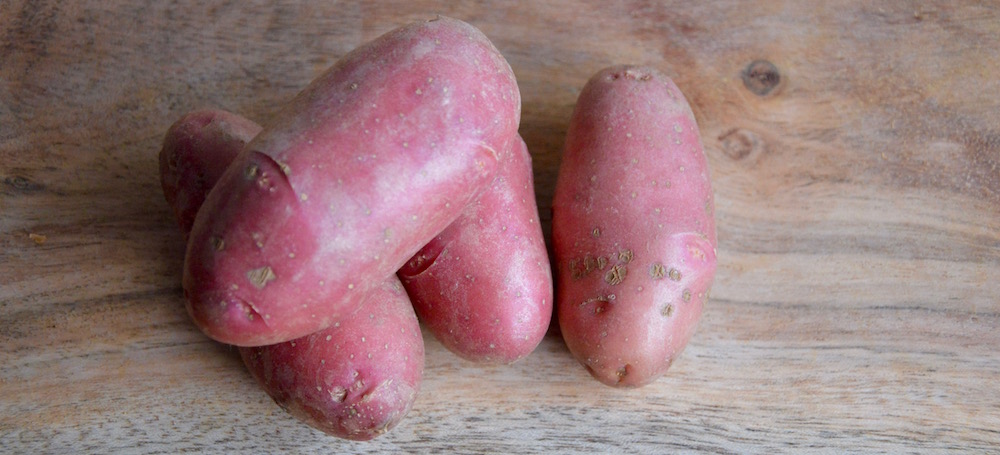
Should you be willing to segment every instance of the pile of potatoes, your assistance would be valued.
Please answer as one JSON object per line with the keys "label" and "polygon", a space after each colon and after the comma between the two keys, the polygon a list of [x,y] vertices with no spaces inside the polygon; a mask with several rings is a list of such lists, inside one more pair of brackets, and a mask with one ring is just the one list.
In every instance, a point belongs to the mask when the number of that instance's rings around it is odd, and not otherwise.
{"label": "pile of potatoes", "polygon": [[201,110],[183,116],[168,131],[159,157],[163,191],[187,240],[183,284],[187,308],[195,324],[210,338],[238,347],[249,372],[281,407],[318,430],[343,438],[366,441],[393,428],[410,409],[419,390],[424,359],[421,323],[449,350],[470,361],[507,364],[529,355],[545,336],[555,307],[561,332],[571,352],[595,378],[610,386],[644,386],[664,373],[692,336],[714,275],[716,244],[711,187],[695,120],[683,95],[669,79],[652,68],[621,66],[600,71],[584,87],[570,123],[553,205],[554,266],[558,300],[553,302],[553,271],[543,239],[534,192],[530,154],[518,134],[521,100],[514,74],[505,59],[480,31],[462,21],[442,17],[398,28],[350,52],[300,93],[263,127],[239,115],[219,110]]}

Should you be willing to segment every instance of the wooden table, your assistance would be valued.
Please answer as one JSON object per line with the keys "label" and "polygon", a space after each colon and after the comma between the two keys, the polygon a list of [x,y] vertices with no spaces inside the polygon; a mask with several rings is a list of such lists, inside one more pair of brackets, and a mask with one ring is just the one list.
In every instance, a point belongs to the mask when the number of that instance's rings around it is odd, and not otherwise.
{"label": "wooden table", "polygon": [[[570,1],[467,3],[420,1],[382,2],[202,2],[6,0],[0,3],[0,453],[358,452],[441,453],[892,452],[1000,451],[1000,7],[967,2],[724,2]],[[183,309],[180,281],[183,244],[158,186],[157,153],[166,128],[187,110],[214,105],[265,122],[289,98],[348,50],[392,28],[441,13],[479,26],[505,54],[519,79],[523,100],[522,134],[533,152],[541,216],[546,225],[566,126],[579,90],[590,75],[606,65],[628,62],[654,64],[673,78],[690,99],[702,130],[716,195],[720,266],[698,333],[666,377],[641,390],[615,390],[590,379],[554,334],[532,356],[511,366],[478,366],[455,358],[428,335],[424,386],[410,415],[394,431],[369,443],[352,443],[324,436],[284,414],[250,379],[233,348],[210,341],[193,327]]]}

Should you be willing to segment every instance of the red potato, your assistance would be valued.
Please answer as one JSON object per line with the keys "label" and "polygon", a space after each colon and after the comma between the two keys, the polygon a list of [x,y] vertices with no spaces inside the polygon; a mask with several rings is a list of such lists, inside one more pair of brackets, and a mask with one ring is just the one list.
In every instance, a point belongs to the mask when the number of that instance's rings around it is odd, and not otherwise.
{"label": "red potato", "polygon": [[620,66],[604,69],[591,78],[581,92],[569,126],[553,203],[553,235],[557,277],[557,319],[567,347],[595,378],[610,386],[637,387],[650,383],[663,374],[682,351],[695,330],[716,270],[716,236],[709,173],[696,122],[686,100],[673,82],[653,68]]}
{"label": "red potato", "polygon": [[183,282],[191,317],[207,335],[222,342],[243,346],[272,344],[297,338],[322,329],[351,312],[368,291],[379,285],[452,221],[495,177],[498,150],[516,131],[520,115],[520,97],[512,70],[494,46],[476,28],[455,19],[441,18],[396,29],[352,51],[302,92],[244,150],[210,193],[196,218],[188,244]]}
{"label": "red potato", "polygon": [[519,135],[510,140],[496,180],[459,218],[414,256],[398,273],[411,298],[418,317],[445,347],[467,360],[490,363],[511,363],[531,353],[546,333],[552,314],[552,279],[550,265],[539,222],[534,190],[530,155]]}
{"label": "red potato", "polygon": [[[299,339],[268,346],[239,348],[245,364],[252,375],[278,404],[300,420],[331,435],[354,440],[372,439],[397,425],[413,405],[421,381],[424,359],[423,341],[416,316],[397,278],[391,277],[368,295],[364,308],[346,316],[328,328]],[[185,235],[206,194],[244,147],[262,128],[239,115],[219,110],[202,110],[185,115],[169,129],[160,154],[160,170],[165,196],[173,210]]]}

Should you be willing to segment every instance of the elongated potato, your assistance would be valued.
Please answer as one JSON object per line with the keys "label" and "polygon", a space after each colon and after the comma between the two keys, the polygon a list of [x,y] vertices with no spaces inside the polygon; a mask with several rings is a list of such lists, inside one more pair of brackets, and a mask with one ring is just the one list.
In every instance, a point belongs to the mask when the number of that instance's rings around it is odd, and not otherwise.
{"label": "elongated potato", "polygon": [[265,345],[295,339],[321,329],[354,310],[362,296],[389,277],[417,251],[452,222],[495,176],[498,150],[519,124],[520,98],[512,70],[493,45],[474,27],[453,19],[441,18],[396,29],[351,52],[299,94],[244,150],[211,191],[196,218],[188,244],[183,281],[189,312],[198,326],[213,339],[241,346]]}
{"label": "elongated potato", "polygon": [[505,150],[497,179],[459,218],[414,256],[398,273],[412,300],[418,316],[428,329],[451,351],[468,360],[487,363],[510,363],[531,353],[546,333],[552,314],[552,283],[551,270],[539,222],[534,190],[530,155],[520,136],[513,136]]}
{"label": "elongated potato", "polygon": [[[278,404],[304,422],[331,435],[356,440],[371,439],[391,429],[408,413],[419,389],[424,361],[423,341],[416,316],[397,278],[391,277],[368,295],[364,309],[347,315],[329,327],[302,338],[273,345],[239,348],[245,364],[252,375]],[[257,124],[238,115],[219,110],[205,110],[186,114],[168,130],[160,156],[162,181],[165,195],[186,235],[191,220],[209,191],[243,148],[261,129]]]}
{"label": "elongated potato", "polygon": [[685,98],[671,80],[652,68],[619,66],[601,70],[582,89],[568,131],[553,203],[553,234],[558,286],[557,318],[564,340],[575,357],[600,381],[611,386],[633,387],[645,385],[662,375],[678,356],[694,332],[716,270],[716,236],[709,174],[695,119]]}

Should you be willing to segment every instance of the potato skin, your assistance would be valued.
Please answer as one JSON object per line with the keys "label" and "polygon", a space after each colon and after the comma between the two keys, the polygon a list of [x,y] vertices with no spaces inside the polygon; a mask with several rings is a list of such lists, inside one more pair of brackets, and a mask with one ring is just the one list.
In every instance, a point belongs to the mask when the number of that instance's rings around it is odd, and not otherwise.
{"label": "potato skin", "polygon": [[[276,402],[298,419],[328,434],[354,440],[368,440],[384,433],[399,423],[412,407],[422,378],[424,351],[419,323],[408,299],[396,277],[391,277],[368,295],[364,309],[348,315],[328,328],[299,339],[273,345],[238,348],[250,373]],[[185,115],[168,130],[161,153],[161,180],[166,198],[173,210],[185,235],[190,227],[185,221],[193,218],[205,196],[244,147],[262,129],[259,125],[239,115],[219,110],[202,110]]]}
{"label": "potato skin", "polygon": [[168,129],[159,157],[159,165],[162,188],[166,199],[173,211],[181,229],[186,236],[190,231],[197,213],[208,193],[242,149],[244,145],[261,131],[260,126],[246,118],[223,110],[213,109],[204,109],[185,114]]}
{"label": "potato skin", "polygon": [[418,317],[444,346],[465,359],[482,363],[511,363],[530,354],[545,335],[551,319],[553,304],[551,268],[540,225],[534,191],[531,157],[522,139],[514,135],[505,149],[497,179],[460,217],[405,264],[398,273],[411,298]]}
{"label": "potato skin", "polygon": [[553,202],[553,235],[557,277],[557,318],[567,347],[595,378],[608,386],[641,387],[662,375],[682,350],[694,332],[716,270],[716,238],[712,194],[708,170],[695,119],[685,98],[671,80],[651,67],[619,66],[604,69],[593,76],[582,90],[569,126]]}
{"label": "potato skin", "polygon": [[520,113],[520,99],[513,73],[495,47],[476,28],[455,19],[441,18],[396,29],[351,52],[299,94],[246,148],[208,196],[195,221],[188,245],[183,282],[191,317],[204,332],[218,341],[243,346],[271,344],[298,338],[321,329],[353,310],[364,294],[387,279],[417,251],[452,222],[495,176],[498,148],[516,131]]}
{"label": "potato skin", "polygon": [[336,320],[331,326],[302,338],[274,345],[239,348],[241,356],[250,373],[277,403],[295,417],[328,434],[351,440],[370,440],[395,427],[410,410],[419,390],[424,364],[424,347],[419,324],[409,300],[398,278],[387,279],[369,295],[366,303],[353,313]]}

